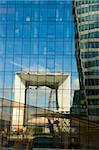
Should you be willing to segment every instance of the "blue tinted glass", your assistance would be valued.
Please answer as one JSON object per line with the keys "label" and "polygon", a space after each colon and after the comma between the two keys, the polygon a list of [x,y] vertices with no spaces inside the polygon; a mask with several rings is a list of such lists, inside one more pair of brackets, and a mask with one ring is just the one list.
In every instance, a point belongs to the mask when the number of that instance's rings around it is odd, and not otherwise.
{"label": "blue tinted glass", "polygon": [[48,37],[50,38],[51,37],[55,38],[55,24],[50,22],[48,24]]}
{"label": "blue tinted glass", "polygon": [[2,38],[6,37],[6,25],[4,24],[0,24],[0,38]]}
{"label": "blue tinted glass", "polygon": [[54,54],[55,52],[55,42],[52,40],[48,40],[47,46],[47,50],[48,54]]}
{"label": "blue tinted glass", "polygon": [[6,5],[0,5],[0,21],[5,22],[6,22],[6,17],[7,9]]}
{"label": "blue tinted glass", "polygon": [[38,6],[34,6],[34,8],[32,5],[32,11],[31,18],[32,16],[32,21],[39,21],[40,16],[39,11],[39,7]]}
{"label": "blue tinted glass", "polygon": [[47,38],[47,23],[46,22],[44,23],[41,22],[39,28],[39,38]]}
{"label": "blue tinted glass", "polygon": [[72,15],[69,14],[72,14],[72,10],[71,5],[65,5],[64,12],[64,20],[67,21],[72,21]]}
{"label": "blue tinted glass", "polygon": [[15,32],[14,30],[15,34],[15,38],[22,38],[23,32],[23,25],[19,24],[16,24],[15,27]]}
{"label": "blue tinted glass", "polygon": [[62,23],[57,23],[56,26],[56,37],[59,38],[63,38],[63,34],[64,32],[63,27],[63,23],[61,22]]}
{"label": "blue tinted glass", "polygon": [[22,40],[15,40],[14,45],[14,54],[22,54]]}
{"label": "blue tinted glass", "polygon": [[22,49],[23,47],[22,52],[24,54],[30,54],[31,46],[31,41],[29,40],[23,40],[22,43],[23,41],[22,45]]}
{"label": "blue tinted glass", "polygon": [[31,54],[38,54],[39,50],[39,48],[38,39],[33,39],[35,40],[31,40]]}
{"label": "blue tinted glass", "polygon": [[29,22],[33,19],[31,18],[32,12],[31,5],[24,5],[24,13],[23,11],[24,15],[24,21]]}
{"label": "blue tinted glass", "polygon": [[14,38],[15,29],[14,24],[10,23],[8,23],[7,26],[6,30],[7,28],[7,38]]}
{"label": "blue tinted glass", "polygon": [[23,5],[17,5],[16,3],[16,7],[15,20],[21,22],[22,22],[24,18],[23,11]]}
{"label": "blue tinted glass", "polygon": [[1,41],[0,39],[0,52],[1,56],[3,54],[5,54],[6,46],[6,42],[3,38]]}
{"label": "blue tinted glass", "polygon": [[6,54],[9,54],[7,55],[12,54],[13,56],[14,48],[14,41],[12,40],[7,40],[6,43]]}
{"label": "blue tinted glass", "polygon": [[39,33],[39,23],[38,22],[34,22],[32,23],[31,32],[31,37],[36,38],[38,37]]}
{"label": "blue tinted glass", "polygon": [[[8,56],[5,61],[5,68],[7,72],[8,70],[10,72],[13,68],[13,57],[12,56]],[[5,77],[6,82],[8,82],[8,79]],[[8,77],[8,73],[6,72],[6,75],[4,75]],[[11,53],[10,52],[10,54],[11,54]],[[12,81],[12,80],[11,79],[11,81]]]}
{"label": "blue tinted glass", "polygon": [[30,38],[31,36],[31,24],[25,24],[23,27],[23,38]]}
{"label": "blue tinted glass", "polygon": [[63,45],[64,47],[63,42],[62,40],[56,40],[55,44],[56,48],[55,46],[56,54],[63,54],[64,49]]}
{"label": "blue tinted glass", "polygon": [[71,21],[66,21],[65,23],[64,21],[64,26],[63,31],[64,31],[63,35],[64,33],[64,38],[70,38],[74,37],[74,30],[73,25]]}
{"label": "blue tinted glass", "polygon": [[53,8],[49,7],[51,8],[48,7],[48,21],[55,21],[56,16],[56,12],[55,7]]}
{"label": "blue tinted glass", "polygon": [[7,11],[6,18],[7,16],[7,21],[14,21],[15,19],[15,13],[16,11],[15,6],[9,7],[11,6],[8,6]]}
{"label": "blue tinted glass", "polygon": [[42,54],[46,54],[47,52],[47,42],[42,40],[40,40],[39,43],[39,53]]}
{"label": "blue tinted glass", "polygon": [[47,8],[43,7],[43,4],[41,8],[40,6],[40,11],[39,18],[40,16],[40,21],[47,21],[48,16],[47,15]]}

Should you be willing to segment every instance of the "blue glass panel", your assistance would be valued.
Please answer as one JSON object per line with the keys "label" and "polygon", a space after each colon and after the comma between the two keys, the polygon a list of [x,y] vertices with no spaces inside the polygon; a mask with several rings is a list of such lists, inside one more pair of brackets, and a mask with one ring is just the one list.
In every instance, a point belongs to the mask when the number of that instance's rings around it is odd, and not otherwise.
{"label": "blue glass panel", "polygon": [[55,42],[51,40],[48,40],[47,47],[47,53],[50,54],[54,54],[55,52]]}
{"label": "blue glass panel", "polygon": [[56,12],[55,8],[50,8],[52,7],[49,8],[48,6],[48,21],[55,21],[56,17]]}
{"label": "blue glass panel", "polygon": [[33,39],[35,40],[31,40],[31,54],[38,54],[39,50],[39,48],[38,39]]}
{"label": "blue glass panel", "polygon": [[14,45],[14,54],[22,54],[22,40],[15,40]]}
{"label": "blue glass panel", "polygon": [[15,29],[14,24],[10,23],[8,23],[7,26],[7,38],[14,38],[15,33]]}
{"label": "blue glass panel", "polygon": [[46,54],[47,52],[47,46],[46,41],[40,40],[39,43],[39,54]]}
{"label": "blue glass panel", "polygon": [[64,45],[63,40],[56,40],[55,45],[56,54],[61,54],[62,55],[64,51]]}
{"label": "blue glass panel", "polygon": [[0,38],[2,38],[6,37],[6,25],[4,24],[0,24]]}
{"label": "blue glass panel", "polygon": [[40,21],[47,21],[48,20],[47,17],[48,19],[47,13],[48,15],[47,10],[48,9],[44,7],[43,9],[43,4],[41,8],[40,7],[40,12],[39,17],[40,15]]}
{"label": "blue glass panel", "polygon": [[23,54],[30,54],[31,48],[31,41],[29,40],[23,40],[22,45],[23,50],[22,51]]}
{"label": "blue glass panel", "polygon": [[31,37],[36,38],[38,37],[39,33],[39,23],[38,22],[34,22],[32,23],[31,32]]}
{"label": "blue glass panel", "polygon": [[24,5],[24,21],[29,22],[32,20],[31,16],[32,14],[31,5],[27,4],[29,5]]}
{"label": "blue glass panel", "polygon": [[15,38],[22,38],[23,32],[23,25],[19,24],[16,24],[15,27]]}
{"label": "blue glass panel", "polygon": [[6,43],[6,54],[9,54],[7,55],[12,54],[13,56],[14,48],[14,41],[12,40],[7,40]]}
{"label": "blue glass panel", "polygon": [[31,24],[25,24],[23,27],[23,38],[30,38],[31,36]]}
{"label": "blue glass panel", "polygon": [[37,6],[33,7],[32,5],[32,11],[31,18],[32,16],[32,21],[39,21],[40,15],[39,11],[39,7]]}
{"label": "blue glass panel", "polygon": [[16,3],[16,9],[15,20],[19,22],[23,22],[24,17],[23,12],[23,5],[17,5]]}
{"label": "blue glass panel", "polygon": [[15,7],[11,8],[12,7],[8,7],[6,16],[7,18],[8,23],[10,21],[11,22],[15,20],[15,14],[16,10]]}
{"label": "blue glass panel", "polygon": [[6,40],[2,39],[2,41],[0,38],[0,55],[1,55],[5,54],[6,48]]}
{"label": "blue glass panel", "polygon": [[41,21],[39,28],[39,38],[47,38],[47,24],[46,23],[42,23]]}
{"label": "blue glass panel", "polygon": [[56,37],[59,38],[63,38],[64,29],[63,31],[63,27],[64,28],[62,21],[60,24],[59,21],[56,25]]}
{"label": "blue glass panel", "polygon": [[50,37],[55,38],[55,24],[50,22],[48,24],[48,35],[49,39]]}
{"label": "blue glass panel", "polygon": [[0,21],[5,22],[6,22],[6,17],[7,9],[6,5],[0,5]]}

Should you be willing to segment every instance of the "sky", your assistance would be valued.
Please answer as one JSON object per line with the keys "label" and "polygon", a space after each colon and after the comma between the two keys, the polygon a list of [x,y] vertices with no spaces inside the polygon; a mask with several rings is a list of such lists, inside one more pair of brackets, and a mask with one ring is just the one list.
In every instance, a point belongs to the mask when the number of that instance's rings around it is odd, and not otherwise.
{"label": "sky", "polygon": [[14,99],[14,95],[13,90],[15,74],[16,72],[25,71],[36,71],[59,72],[67,72],[71,74],[71,91],[73,91],[79,87],[78,80],[78,76],[75,57],[74,31],[72,11],[72,0],[65,1],[67,0],[62,1],[58,0],[55,1],[51,0],[50,1],[46,0],[38,1],[40,0],[23,0],[25,1],[19,0],[14,1],[8,0],[6,4],[6,0],[0,0],[0,73],[0,96],[10,99]]}

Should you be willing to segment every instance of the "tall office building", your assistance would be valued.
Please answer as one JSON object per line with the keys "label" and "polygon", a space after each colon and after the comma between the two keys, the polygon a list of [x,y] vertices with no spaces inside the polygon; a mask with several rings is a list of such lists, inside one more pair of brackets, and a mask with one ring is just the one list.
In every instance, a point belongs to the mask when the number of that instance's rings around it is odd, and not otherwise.
{"label": "tall office building", "polygon": [[83,90],[86,97],[88,109],[88,118],[96,122],[99,122],[99,0],[74,0],[73,3],[73,9],[75,28],[75,35],[76,43],[75,41],[76,49],[76,57],[79,75],[80,89]]}

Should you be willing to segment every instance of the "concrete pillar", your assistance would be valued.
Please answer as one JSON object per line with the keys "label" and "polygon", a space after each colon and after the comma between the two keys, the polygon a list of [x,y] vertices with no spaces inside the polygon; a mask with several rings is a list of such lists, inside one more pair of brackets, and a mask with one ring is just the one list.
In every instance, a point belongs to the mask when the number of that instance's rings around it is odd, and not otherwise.
{"label": "concrete pillar", "polygon": [[17,128],[15,127],[21,126],[19,127],[23,126],[23,122],[24,112],[24,108],[25,94],[25,81],[22,81],[20,77],[16,74],[15,79],[14,91],[15,95],[15,101],[18,102],[17,108],[15,105],[13,108],[12,123],[12,128]]}
{"label": "concrete pillar", "polygon": [[68,76],[66,80],[59,86],[58,91],[58,102],[59,110],[58,108],[59,112],[63,111],[64,112],[68,111],[66,112],[70,112],[70,91],[71,93],[70,86],[70,76]]}

